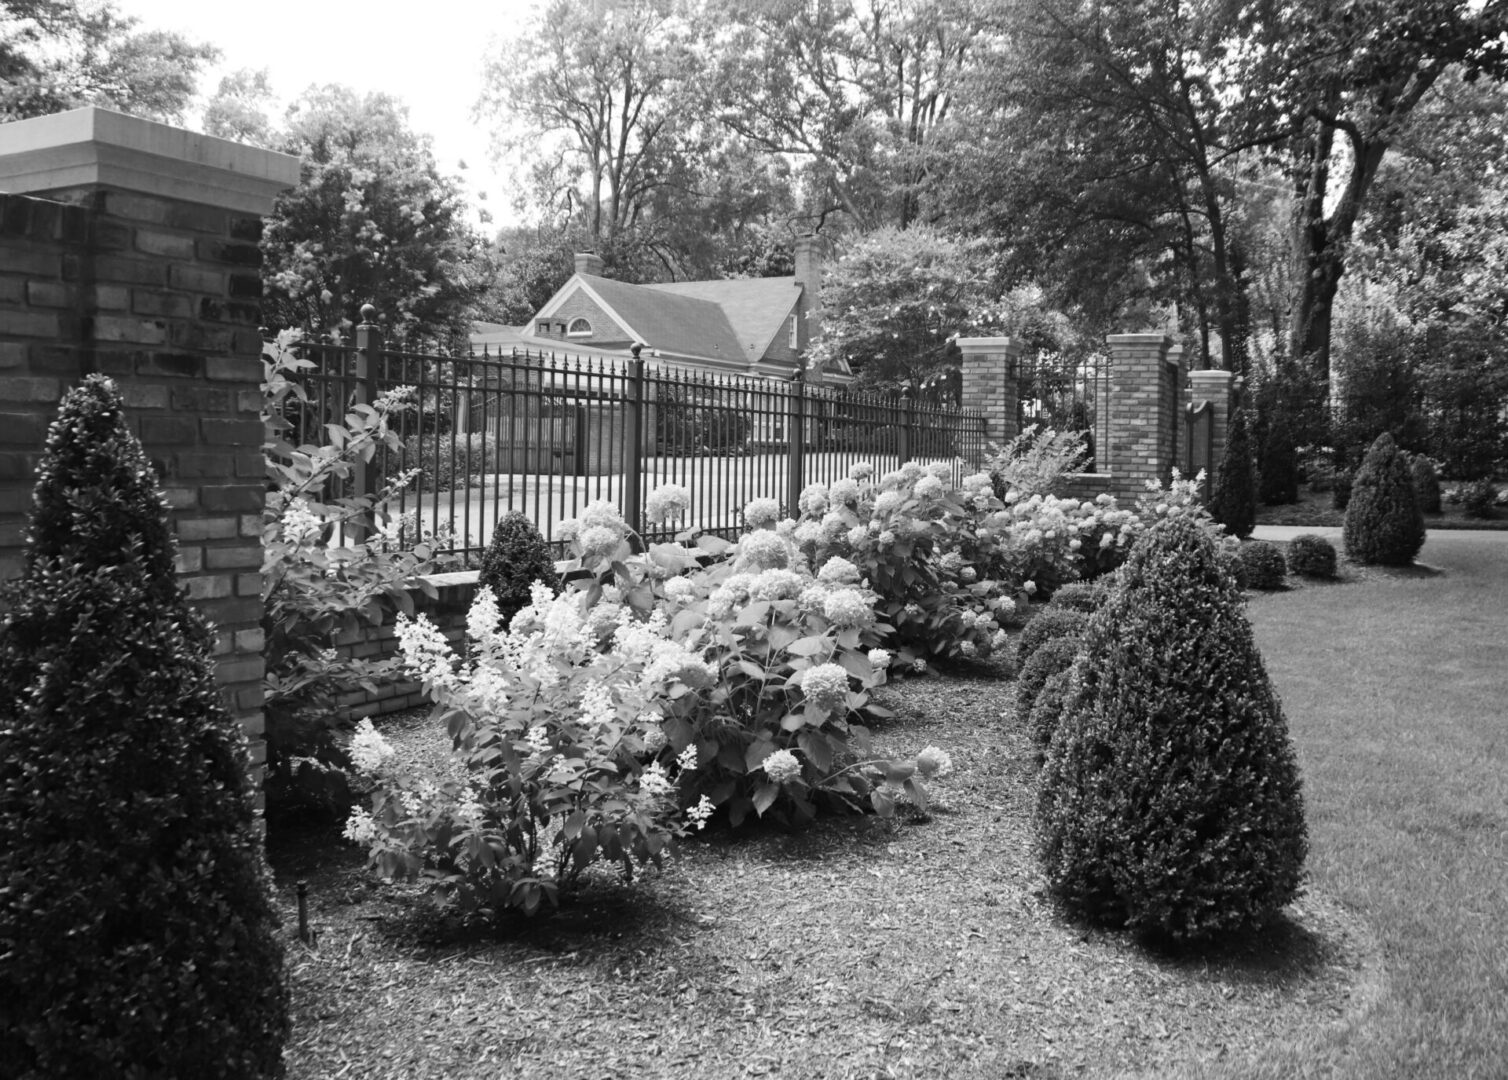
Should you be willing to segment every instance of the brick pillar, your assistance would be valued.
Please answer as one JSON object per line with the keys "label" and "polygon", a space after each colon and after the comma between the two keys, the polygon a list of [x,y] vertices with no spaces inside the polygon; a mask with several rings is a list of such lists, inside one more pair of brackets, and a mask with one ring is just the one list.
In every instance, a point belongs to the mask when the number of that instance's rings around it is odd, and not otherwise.
{"label": "brick pillar", "polygon": [[[1019,363],[1023,347],[1021,343],[1008,337],[958,338],[957,344],[962,352],[961,389],[961,403],[964,407],[981,410],[985,419],[985,437],[988,442],[1003,446],[1019,434],[1018,398],[1019,386]],[[970,467],[978,467],[982,462],[970,462]]]}
{"label": "brick pillar", "polygon": [[[1209,401],[1212,405],[1213,429],[1211,457],[1215,469],[1223,459],[1224,449],[1228,436],[1230,416],[1234,407],[1234,389],[1232,373],[1221,369],[1206,369],[1187,372],[1188,386],[1185,395],[1186,404],[1197,407],[1201,402]],[[1213,485],[1213,468],[1207,482]]]}
{"label": "brick pillar", "polygon": [[1109,490],[1124,502],[1131,502],[1144,491],[1147,479],[1165,483],[1175,462],[1175,436],[1182,434],[1177,427],[1181,376],[1181,357],[1171,352],[1172,340],[1161,333],[1110,335],[1107,340],[1111,356],[1110,419],[1109,446],[1102,456],[1101,470],[1111,475]]}
{"label": "brick pillar", "polygon": [[191,599],[214,624],[217,673],[227,704],[246,728],[259,778],[263,760],[261,530],[265,475],[260,450],[260,234],[277,193],[297,184],[298,159],[92,107],[4,125],[0,153],[0,225],[0,578],[17,575],[35,467],[61,392],[89,372],[103,372],[118,382],[134,429],[162,473],[180,544],[179,573]]}

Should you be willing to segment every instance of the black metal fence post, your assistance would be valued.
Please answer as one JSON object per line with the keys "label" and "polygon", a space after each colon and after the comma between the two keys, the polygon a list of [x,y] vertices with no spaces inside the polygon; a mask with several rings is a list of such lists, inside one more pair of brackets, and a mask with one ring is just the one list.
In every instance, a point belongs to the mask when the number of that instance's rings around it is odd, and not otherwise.
{"label": "black metal fence post", "polygon": [[[351,404],[371,404],[377,396],[376,388],[384,344],[381,328],[375,323],[377,312],[372,304],[364,304],[360,310],[362,322],[356,327],[354,365]],[[359,497],[372,498],[377,493],[378,468],[374,463],[359,457],[354,464],[352,481],[354,494]],[[369,510],[352,520],[348,536],[352,543],[361,544],[376,527]]]}
{"label": "black metal fence post", "polygon": [[915,447],[915,405],[910,386],[901,390],[903,414],[898,443],[898,463],[903,465],[912,458]]}
{"label": "black metal fence post", "polygon": [[787,483],[788,492],[787,513],[794,518],[799,512],[799,497],[804,486],[805,470],[805,404],[803,371],[799,368],[791,382],[787,400],[787,432],[789,449]]}
{"label": "black metal fence post", "polygon": [[635,534],[642,534],[642,476],[645,464],[644,445],[644,421],[645,387],[644,362],[636,354],[628,363],[628,377],[626,381],[626,451],[624,465],[623,511],[625,520]]}

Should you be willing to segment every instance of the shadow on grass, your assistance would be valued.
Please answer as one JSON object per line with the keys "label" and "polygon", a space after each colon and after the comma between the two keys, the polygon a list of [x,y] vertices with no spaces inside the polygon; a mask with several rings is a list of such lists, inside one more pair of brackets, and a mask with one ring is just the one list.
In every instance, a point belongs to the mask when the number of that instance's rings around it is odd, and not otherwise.
{"label": "shadow on grass", "polygon": [[1144,936],[1134,939],[1150,959],[1164,969],[1194,979],[1213,978],[1252,986],[1275,987],[1288,986],[1310,981],[1334,965],[1346,954],[1346,947],[1337,927],[1326,933],[1301,924],[1285,911],[1263,927],[1227,934],[1208,942],[1180,942]]}

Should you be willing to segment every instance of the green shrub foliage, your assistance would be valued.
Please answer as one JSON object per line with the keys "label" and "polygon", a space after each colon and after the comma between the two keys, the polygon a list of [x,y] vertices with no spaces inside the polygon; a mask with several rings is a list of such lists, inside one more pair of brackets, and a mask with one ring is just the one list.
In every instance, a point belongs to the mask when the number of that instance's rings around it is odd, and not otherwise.
{"label": "green shrub foliage", "polygon": [[1493,517],[1497,498],[1497,489],[1492,481],[1484,478],[1469,482],[1462,487],[1461,498],[1464,516],[1477,519],[1489,519]]}
{"label": "green shrub foliage", "polygon": [[1058,609],[1079,611],[1090,615],[1104,605],[1109,595],[1109,591],[1101,581],[1071,582],[1060,587],[1052,596],[1051,607]]}
{"label": "green shrub foliage", "polygon": [[550,586],[553,592],[559,593],[559,579],[548,543],[532,520],[521,512],[511,511],[499,520],[481,563],[477,584],[493,589],[503,626],[507,626],[515,614],[530,603],[530,588],[535,581],[541,581]]}
{"label": "green shrub foliage", "polygon": [[1366,564],[1407,565],[1415,558],[1425,539],[1425,525],[1408,465],[1389,434],[1383,433],[1372,443],[1356,475],[1345,518],[1343,535],[1346,554],[1354,561]]}
{"label": "green shrub foliage", "polygon": [[1331,502],[1334,509],[1344,511],[1348,508],[1353,486],[1354,474],[1348,470],[1337,470],[1333,476],[1331,491]]}
{"label": "green shrub foliage", "polygon": [[1045,682],[1033,705],[1029,719],[1032,734],[1037,750],[1037,763],[1041,764],[1056,732],[1062,715],[1070,701],[1083,684],[1076,670],[1076,664],[1054,674]]}
{"label": "green shrub foliage", "polygon": [[1047,754],[1037,808],[1039,856],[1052,890],[1075,914],[1157,937],[1191,939],[1260,924],[1299,894],[1307,843],[1298,770],[1281,705],[1273,692],[1232,579],[1219,565],[1213,542],[1191,522],[1177,518],[1160,522],[1137,542],[1119,576],[1117,590],[1084,631],[1083,662],[1074,668],[1083,683],[1065,708]]}
{"label": "green shrub foliage", "polygon": [[1241,538],[1249,536],[1255,527],[1257,506],[1258,478],[1245,411],[1237,409],[1230,418],[1222,459],[1217,468],[1209,510],[1214,520],[1223,524],[1231,535]]}
{"label": "green shrub foliage", "polygon": [[1433,462],[1429,458],[1422,455],[1412,457],[1410,468],[1414,487],[1421,511],[1428,514],[1438,514],[1442,512],[1442,492],[1438,474]]}
{"label": "green shrub foliage", "polygon": [[1288,544],[1287,563],[1290,572],[1301,576],[1330,579],[1336,576],[1337,556],[1334,546],[1325,538],[1311,534],[1305,534],[1297,537]]}
{"label": "green shrub foliage", "polygon": [[220,703],[212,672],[210,633],[177,587],[166,504],[140,445],[127,429],[118,394],[109,379],[94,375],[65,397],[40,466],[23,579],[7,588],[0,630],[0,1060],[11,1077],[279,1077],[289,1018],[282,949],[254,820],[242,732]]}
{"label": "green shrub foliage", "polygon": [[1016,715],[1019,720],[1026,721],[1031,717],[1033,708],[1046,683],[1049,679],[1071,667],[1082,643],[1079,635],[1066,635],[1046,641],[1035,651],[1021,669],[1016,681]]}
{"label": "green shrub foliage", "polygon": [[1262,502],[1268,505],[1290,504],[1298,501],[1299,479],[1299,464],[1293,423],[1286,410],[1280,407],[1275,410],[1268,428],[1259,469],[1259,492]]}
{"label": "green shrub foliage", "polygon": [[1084,612],[1068,608],[1049,605],[1037,613],[1027,624],[1018,638],[1016,660],[1019,670],[1023,670],[1035,651],[1050,640],[1066,636],[1073,637],[1081,633],[1088,617]]}
{"label": "green shrub foliage", "polygon": [[1237,581],[1245,588],[1268,591],[1282,588],[1286,575],[1286,565],[1283,555],[1276,545],[1265,541],[1249,541],[1242,544],[1235,556]]}

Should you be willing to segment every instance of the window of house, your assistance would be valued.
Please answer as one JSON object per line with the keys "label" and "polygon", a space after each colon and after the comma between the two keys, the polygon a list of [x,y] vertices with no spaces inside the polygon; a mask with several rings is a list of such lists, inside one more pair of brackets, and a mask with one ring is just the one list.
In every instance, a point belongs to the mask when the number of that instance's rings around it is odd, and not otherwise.
{"label": "window of house", "polygon": [[790,349],[795,350],[799,348],[799,340],[798,315],[794,313],[790,316],[789,322],[788,343]]}
{"label": "window of house", "polygon": [[536,332],[541,335],[548,335],[550,332],[550,324],[549,320],[538,320],[536,326]]}
{"label": "window of house", "polygon": [[592,328],[589,322],[586,318],[578,317],[571,320],[568,326],[567,331],[568,336],[575,336],[580,337],[592,335]]}

